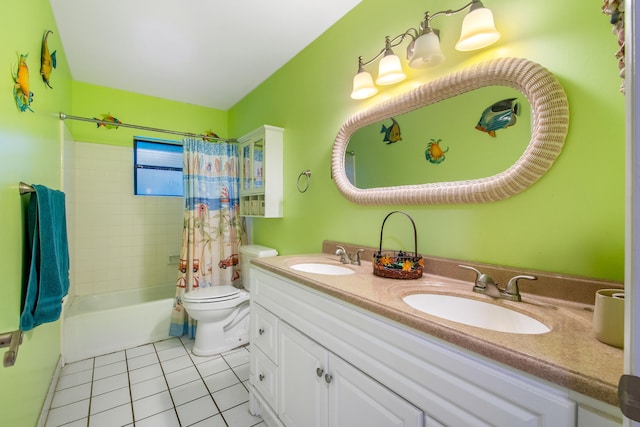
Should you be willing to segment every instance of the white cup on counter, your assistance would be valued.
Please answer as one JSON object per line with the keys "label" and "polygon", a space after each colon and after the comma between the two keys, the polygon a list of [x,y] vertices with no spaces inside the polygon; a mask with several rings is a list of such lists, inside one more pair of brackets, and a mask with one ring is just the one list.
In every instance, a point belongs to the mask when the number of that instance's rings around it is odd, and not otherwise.
{"label": "white cup on counter", "polygon": [[619,348],[623,348],[624,340],[624,291],[620,289],[601,289],[596,292],[595,304],[593,320],[593,326],[596,338],[602,342]]}

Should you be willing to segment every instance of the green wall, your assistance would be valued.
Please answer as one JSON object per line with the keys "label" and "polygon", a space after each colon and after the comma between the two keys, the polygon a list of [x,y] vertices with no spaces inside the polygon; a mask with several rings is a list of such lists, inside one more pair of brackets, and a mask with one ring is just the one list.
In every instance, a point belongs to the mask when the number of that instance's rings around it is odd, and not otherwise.
{"label": "green wall", "polygon": [[[624,251],[624,103],[613,53],[618,49],[607,18],[600,13],[601,1],[525,2],[486,0],[504,37],[496,45],[475,53],[459,53],[453,49],[462,15],[435,18],[433,25],[440,29],[446,62],[433,70],[410,70],[406,82],[384,89],[373,99],[358,102],[348,98],[359,55],[370,57],[381,48],[385,35],[394,35],[418,24],[427,6],[431,12],[451,7],[450,1],[405,0],[401,8],[387,0],[366,0],[228,112],[153,98],[72,81],[47,0],[25,0],[4,5],[0,29],[0,59],[6,70],[15,69],[18,53],[28,53],[35,113],[19,113],[12,98],[12,81],[7,71],[0,92],[0,254],[4,283],[0,292],[0,333],[18,328],[22,274],[23,226],[22,205],[27,200],[18,195],[17,182],[39,183],[58,189],[61,185],[61,156],[59,112],[86,117],[110,113],[127,123],[199,133],[210,129],[222,136],[239,136],[265,123],[285,127],[284,218],[254,220],[254,242],[277,248],[283,254],[319,251],[324,238],[377,247],[382,219],[390,210],[403,209],[413,216],[417,226],[420,253],[622,281]],[[360,207],[342,198],[331,179],[330,162],[332,143],[341,124],[348,116],[368,106],[473,63],[501,56],[520,56],[541,63],[556,75],[567,92],[571,113],[569,133],[564,150],[551,170],[530,189],[505,201],[468,205]],[[35,425],[60,352],[60,322],[40,326],[25,335],[16,366],[0,369],[0,398],[4,424],[18,427]],[[97,129],[93,124],[67,121],[75,140],[129,146],[134,134],[175,139],[170,136],[120,128],[116,130]],[[45,87],[38,74],[41,37],[45,29],[53,29],[49,47],[58,50],[59,64],[52,77],[53,90]],[[412,247],[409,226],[400,216],[386,224],[385,247]],[[306,169],[312,169],[311,186],[305,194],[296,190],[297,176]]]}
{"label": "green wall", "polygon": [[[227,129],[227,112],[199,106],[166,100],[154,97],[73,81],[72,86],[72,110],[65,113],[81,117],[102,119],[102,114],[111,114],[123,123],[168,130],[201,134],[211,130],[221,137],[229,137]],[[182,136],[121,127],[114,129],[97,128],[97,124],[67,119],[67,124],[73,134],[74,140],[124,146],[131,146],[133,136],[144,136],[176,140],[182,140]]]}
{"label": "green wall", "polygon": [[[22,252],[26,243],[23,237],[23,205],[28,197],[19,197],[18,181],[42,184],[54,188],[61,188],[61,163],[60,126],[55,113],[61,109],[68,110],[71,104],[70,89],[71,79],[48,0],[26,0],[4,3],[0,20],[0,60],[2,70],[0,84],[0,265],[3,279],[0,289],[0,333],[18,330],[23,277]],[[60,322],[55,322],[38,327],[26,333],[18,354],[17,364],[9,368],[0,367],[0,404],[3,426],[30,427],[35,425],[60,354]],[[34,94],[32,106],[34,112],[19,112],[13,99],[13,81],[8,70],[14,72],[19,53],[27,53],[31,90]],[[50,50],[57,50],[59,65],[50,78],[53,89],[46,87],[39,74],[41,38],[46,28],[55,31],[48,39]],[[4,355],[5,349],[0,349],[0,355]]]}
{"label": "green wall", "polygon": [[[440,256],[619,281],[623,280],[624,241],[624,97],[619,93],[620,80],[614,55],[617,45],[606,16],[601,13],[601,2],[581,0],[524,2],[488,0],[484,4],[492,10],[502,37],[497,44],[476,52],[464,53],[453,50],[463,15],[434,18],[432,25],[441,30],[441,41],[447,62],[431,70],[409,70],[407,81],[382,89],[376,97],[363,101],[350,100],[349,93],[359,54],[369,59],[383,46],[385,34],[393,36],[420,22],[426,7],[432,12],[453,7],[450,1],[406,0],[401,7],[384,0],[363,0],[361,4],[230,110],[229,127],[232,134],[241,134],[265,123],[285,127],[284,192],[284,218],[255,220],[254,242],[277,248],[283,254],[318,252],[324,238],[371,246],[378,246],[382,220],[390,210],[403,209],[415,219],[418,232],[418,250],[424,255]],[[482,60],[507,56],[524,57],[543,65],[556,75],[567,92],[571,113],[569,133],[563,151],[551,170],[528,190],[507,200],[485,204],[365,207],[353,204],[342,197],[330,177],[330,158],[333,141],[342,122],[353,113],[407,90]],[[412,248],[412,235],[406,219],[397,218],[385,226],[385,246]],[[296,191],[296,178],[306,168],[312,171],[310,190],[305,193]],[[405,44],[395,51],[403,56]]]}
{"label": "green wall", "polygon": [[[0,264],[3,275],[3,285],[0,290],[0,333],[16,330],[19,324],[21,298],[22,268],[22,252],[26,242],[23,238],[23,213],[29,196],[19,197],[18,182],[36,183],[59,189],[62,185],[60,125],[59,112],[82,117],[98,117],[102,114],[111,113],[123,122],[158,128],[200,133],[211,130],[223,137],[228,136],[227,123],[228,112],[193,105],[170,101],[93,85],[72,80],[48,0],[25,0],[4,5],[0,28],[0,61],[6,71],[0,89],[0,237]],[[40,326],[26,333],[20,349],[16,365],[10,368],[0,368],[0,398],[2,413],[2,426],[31,427],[36,424],[61,351],[60,321]],[[107,130],[103,128],[97,129],[95,124],[68,120],[64,122],[71,131],[75,140],[125,146],[132,146],[132,136],[138,135],[179,140],[183,137],[125,128]],[[15,70],[19,53],[29,53],[28,61],[34,113],[18,111],[12,96],[13,83],[8,70]],[[57,50],[58,65],[51,78],[52,90],[45,86],[39,75],[41,38],[45,29],[52,29],[55,33],[49,36],[50,50]],[[4,355],[4,349],[0,349],[0,355]]]}

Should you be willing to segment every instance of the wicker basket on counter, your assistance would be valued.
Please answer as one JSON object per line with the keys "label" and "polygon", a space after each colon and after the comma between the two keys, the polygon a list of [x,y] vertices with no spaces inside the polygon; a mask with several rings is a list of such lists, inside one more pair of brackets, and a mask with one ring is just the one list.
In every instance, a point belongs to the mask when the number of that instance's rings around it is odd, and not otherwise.
{"label": "wicker basket on counter", "polygon": [[[384,218],[381,228],[379,250],[373,254],[373,274],[382,277],[396,279],[417,279],[423,276],[424,261],[423,257],[417,253],[417,233],[415,224],[411,216],[401,211],[393,211]],[[413,227],[414,239],[414,253],[402,251],[382,252],[383,233],[385,222],[393,213],[400,213],[408,217]]]}

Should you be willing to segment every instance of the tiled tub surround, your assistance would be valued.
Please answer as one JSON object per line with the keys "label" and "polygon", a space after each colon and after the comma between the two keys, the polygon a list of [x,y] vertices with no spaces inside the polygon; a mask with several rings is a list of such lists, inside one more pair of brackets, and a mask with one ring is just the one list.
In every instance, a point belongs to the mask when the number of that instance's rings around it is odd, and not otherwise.
{"label": "tiled tub surround", "polygon": [[72,195],[67,215],[74,217],[70,247],[73,258],[71,264],[74,268],[72,282],[76,294],[81,295],[148,287],[176,281],[178,273],[178,256],[182,242],[183,202],[181,197],[164,197],[134,196],[133,191],[133,152],[131,147],[124,147],[82,142],[73,143],[75,160],[64,169],[65,181],[74,187],[66,190]]}
{"label": "tiled tub surround", "polygon": [[[623,351],[599,342],[594,336],[592,326],[593,303],[571,301],[523,292],[523,302],[493,300],[495,304],[513,308],[539,320],[551,328],[551,332],[539,335],[525,335],[496,332],[449,321],[420,312],[404,303],[401,298],[410,294],[424,292],[458,295],[481,300],[492,300],[492,298],[472,292],[472,277],[462,280],[426,273],[421,279],[404,281],[381,278],[373,275],[371,262],[363,261],[361,266],[349,265],[357,274],[342,276],[321,275],[293,270],[288,266],[302,262],[324,262],[342,266],[334,254],[336,242],[325,242],[326,253],[263,258],[252,261],[255,265],[388,319],[488,358],[594,399],[617,406],[617,383],[623,372]],[[545,279],[541,276],[535,283],[540,291],[546,286]],[[617,286],[611,283],[600,282],[593,284],[596,288]]]}

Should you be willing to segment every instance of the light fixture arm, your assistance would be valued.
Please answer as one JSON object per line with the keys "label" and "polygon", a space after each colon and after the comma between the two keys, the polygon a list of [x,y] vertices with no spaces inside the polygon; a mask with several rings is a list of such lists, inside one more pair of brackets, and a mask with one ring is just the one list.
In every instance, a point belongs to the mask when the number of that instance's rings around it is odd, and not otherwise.
{"label": "light fixture arm", "polygon": [[458,9],[452,10],[454,9],[443,10],[445,11],[439,11],[429,16],[429,12],[425,12],[425,22],[429,22],[435,17],[440,15],[444,15],[448,16],[459,13],[470,7],[470,12],[480,7],[484,7],[480,0],[472,0],[472,1]]}
{"label": "light fixture arm", "polygon": [[388,36],[385,37],[385,47],[378,52],[374,57],[364,62],[361,55],[359,58],[359,64],[358,68],[359,72],[363,71],[365,66],[367,66],[381,57],[390,49],[398,46],[409,36],[414,42],[418,37],[426,32],[434,31],[437,35],[438,31],[431,28],[431,20],[438,16],[443,15],[448,16],[459,13],[468,8],[472,11],[480,7],[484,7],[481,0],[473,0],[458,9],[449,9],[436,12],[432,14],[428,11],[426,11],[424,20],[420,25],[420,30],[413,28],[409,28],[403,33],[396,36],[392,39]]}
{"label": "light fixture arm", "polygon": [[396,36],[392,39],[388,36],[385,37],[385,47],[382,49],[372,58],[370,60],[364,61],[362,56],[359,57],[359,72],[363,71],[364,67],[370,64],[383,56],[391,49],[400,45],[407,37],[411,37],[413,41],[419,36],[418,31],[414,28],[409,28],[403,33]]}
{"label": "light fixture arm", "polygon": [[456,50],[463,51],[476,50],[490,45],[500,38],[500,34],[495,28],[491,11],[485,8],[481,0],[471,0],[460,8],[443,10],[433,13],[426,11],[423,19],[417,28],[409,28],[404,32],[392,38],[388,34],[385,38],[385,46],[371,59],[364,61],[362,55],[358,59],[358,72],[354,79],[354,89],[351,96],[356,99],[372,96],[377,92],[371,76],[364,67],[380,59],[378,75],[375,83],[381,85],[388,85],[397,83],[406,77],[399,58],[392,50],[409,38],[411,39],[406,50],[406,58],[410,68],[427,68],[435,66],[443,62],[445,57],[440,48],[440,31],[431,27],[431,21],[435,18],[442,15],[450,16],[468,10],[469,14],[464,18],[459,39],[455,46]]}

